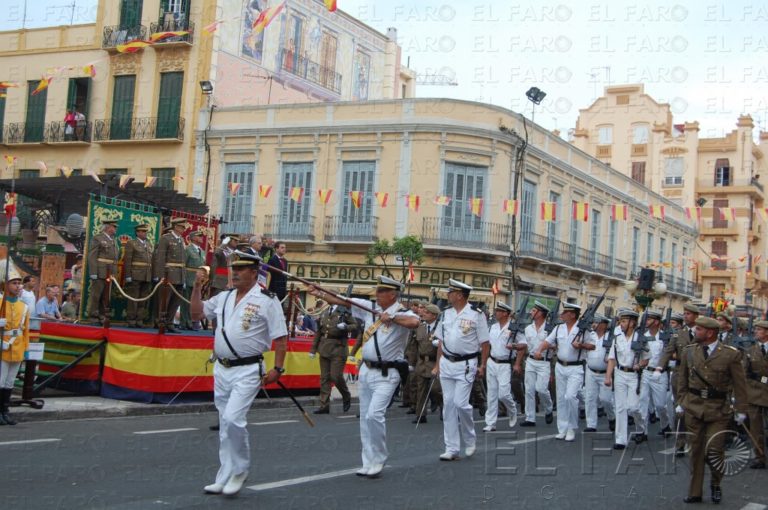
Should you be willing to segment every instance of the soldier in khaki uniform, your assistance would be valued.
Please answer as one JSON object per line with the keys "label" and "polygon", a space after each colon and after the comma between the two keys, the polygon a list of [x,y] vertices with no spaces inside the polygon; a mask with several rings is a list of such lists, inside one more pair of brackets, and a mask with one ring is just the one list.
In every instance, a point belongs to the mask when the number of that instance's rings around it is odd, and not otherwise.
{"label": "soldier in khaki uniform", "polygon": [[347,387],[344,377],[344,369],[349,352],[348,347],[348,339],[357,335],[358,324],[346,307],[339,305],[332,305],[321,314],[318,321],[318,329],[310,353],[310,358],[314,358],[316,353],[320,355],[320,406],[313,414],[329,414],[330,408],[331,382],[333,383],[341,394],[343,401],[343,412],[347,412],[351,405],[351,395]]}
{"label": "soldier in khaki uniform", "polygon": [[[185,249],[185,259],[184,263],[185,267],[185,288],[183,294],[187,299],[191,299],[191,292],[194,285],[197,273],[199,268],[205,265],[205,252],[202,247],[204,236],[202,231],[199,230],[189,233],[187,237],[189,242]],[[181,322],[180,324],[182,329],[200,330],[201,326],[199,321],[192,322],[188,303],[181,303]]]}
{"label": "soldier in khaki uniform", "polygon": [[441,313],[438,305],[428,304],[422,308],[422,321],[413,336],[417,347],[417,362],[412,375],[416,382],[417,387],[416,396],[416,411],[417,415],[412,423],[427,423],[426,413],[422,413],[428,397],[431,399],[433,408],[442,407],[442,397],[439,378],[435,378],[430,391],[429,387],[433,378],[432,373],[437,359],[437,341],[434,337],[434,330],[437,325],[437,319]]}
{"label": "soldier in khaki uniform", "polygon": [[[168,285],[173,286],[180,295],[184,291],[185,269],[184,265],[185,257],[185,244],[182,236],[188,225],[184,218],[173,218],[171,222],[171,231],[162,236],[155,252],[154,265],[154,275],[156,279],[165,279]],[[165,307],[165,330],[168,334],[177,332],[173,326],[174,318],[181,302],[176,293],[170,290],[168,300],[164,303],[160,303],[161,310]]]}
{"label": "soldier in khaki uniform", "polygon": [[[151,293],[152,285],[152,260],[154,248],[151,241],[147,240],[148,225],[142,224],[134,227],[136,238],[128,241],[125,247],[124,260],[125,290],[128,295],[134,298],[143,298]],[[127,307],[127,316],[128,326],[134,328],[141,327],[146,315],[146,301],[139,302],[128,300]]]}
{"label": "soldier in khaki uniform", "polygon": [[94,321],[94,325],[102,325],[106,312],[103,302],[103,294],[108,286],[106,280],[109,275],[116,275],[119,249],[115,237],[118,222],[106,219],[102,224],[102,232],[94,236],[90,241],[87,254],[89,275],[91,282],[89,293],[89,317]]}
{"label": "soldier in khaki uniform", "polygon": [[[406,345],[405,358],[411,370],[405,381],[401,381],[401,393],[402,399],[401,408],[408,408],[407,414],[417,414],[417,384],[415,376],[413,374],[413,369],[416,365],[418,361],[418,347],[416,341],[415,334],[416,330],[412,330]],[[423,313],[423,303],[420,301],[414,301],[410,306],[411,311],[421,318]]]}
{"label": "soldier in khaki uniform", "polygon": [[230,259],[239,241],[238,237],[233,234],[223,236],[221,245],[215,250],[211,268],[210,298],[230,287]]}
{"label": "soldier in khaki uniform", "polygon": [[753,438],[757,441],[756,452],[756,457],[750,465],[751,469],[766,469],[764,418],[768,404],[768,321],[756,321],[754,325],[755,344],[745,351],[744,359],[747,382],[749,428]]}
{"label": "soldier in khaki uniform", "polygon": [[747,403],[747,385],[740,351],[733,347],[725,345],[718,338],[720,324],[714,319],[707,317],[698,317],[694,332],[696,343],[688,346],[683,353],[679,370],[677,412],[685,414],[686,427],[691,436],[691,469],[692,475],[685,503],[701,503],[705,461],[710,465],[710,486],[712,503],[719,503],[722,498],[721,482],[723,471],[725,434],[720,433],[727,430],[731,413],[730,394],[735,398],[735,421],[742,425],[746,419]]}
{"label": "soldier in khaki uniform", "polygon": [[734,330],[736,325],[734,322],[738,320],[724,311],[717,314],[716,318],[720,326],[720,331],[718,339],[726,345],[733,345],[734,336],[736,336]]}

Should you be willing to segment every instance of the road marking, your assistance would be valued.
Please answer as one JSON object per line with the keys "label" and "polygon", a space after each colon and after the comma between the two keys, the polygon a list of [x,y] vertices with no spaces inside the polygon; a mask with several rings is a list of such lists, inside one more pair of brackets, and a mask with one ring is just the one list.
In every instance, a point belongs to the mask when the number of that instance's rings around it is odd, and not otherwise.
{"label": "road marking", "polygon": [[250,423],[251,425],[258,426],[272,425],[279,424],[295,423],[299,421],[297,420],[277,420],[279,421],[258,422],[254,422]]}
{"label": "road marking", "polygon": [[358,417],[354,415],[347,415],[343,416],[338,416],[337,419],[357,419]]}
{"label": "road marking", "polygon": [[53,438],[43,439],[23,440],[3,442],[0,442],[0,446],[11,445],[24,444],[45,443],[61,441],[61,439]]}
{"label": "road marking", "polygon": [[248,486],[247,488],[254,491],[264,491],[276,488],[279,488],[308,483],[321,480],[325,480],[354,474],[360,468],[353,468],[344,470],[336,471],[315,475],[306,476],[302,477],[279,481]]}
{"label": "road marking", "polygon": [[741,508],[740,510],[764,510],[768,507],[765,505],[754,503],[748,503],[748,504]]}
{"label": "road marking", "polygon": [[152,434],[173,433],[178,432],[195,431],[199,429],[195,428],[178,428],[176,429],[150,430],[146,431],[137,431],[132,433],[139,435],[148,435]]}
{"label": "road marking", "polygon": [[510,441],[506,444],[513,445],[525,444],[542,440],[546,440],[551,439],[557,437],[553,433],[552,435],[540,436],[520,440]]}

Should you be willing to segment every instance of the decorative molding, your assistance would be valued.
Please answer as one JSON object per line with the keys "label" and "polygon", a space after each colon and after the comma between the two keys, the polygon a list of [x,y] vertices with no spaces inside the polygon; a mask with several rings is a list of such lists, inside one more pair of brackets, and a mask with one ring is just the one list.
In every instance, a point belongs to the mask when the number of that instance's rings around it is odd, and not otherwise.
{"label": "decorative molding", "polygon": [[136,74],[139,68],[140,60],[139,54],[115,54],[110,60],[111,75],[115,76]]}
{"label": "decorative molding", "polygon": [[161,73],[168,72],[185,72],[185,60],[182,55],[177,52],[173,53],[160,53],[157,64],[158,71]]}

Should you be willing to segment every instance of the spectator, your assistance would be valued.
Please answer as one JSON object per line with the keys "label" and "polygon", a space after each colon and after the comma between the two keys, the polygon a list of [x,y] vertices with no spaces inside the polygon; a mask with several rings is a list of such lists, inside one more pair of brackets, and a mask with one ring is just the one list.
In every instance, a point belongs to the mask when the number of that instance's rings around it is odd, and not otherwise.
{"label": "spectator", "polygon": [[[288,272],[289,270],[288,262],[285,256],[287,249],[286,243],[278,241],[274,244],[275,254],[269,259],[268,263],[270,266],[275,267],[283,271]],[[284,275],[273,271],[272,273],[269,285],[269,291],[274,292],[281,302],[285,297],[287,293],[287,277]]]}
{"label": "spectator", "polygon": [[75,131],[77,141],[82,141],[85,139],[86,123],[86,118],[84,114],[76,109],[74,111],[74,115],[76,126],[76,133]]}
{"label": "spectator", "polygon": [[45,291],[45,296],[38,301],[35,308],[36,316],[48,320],[57,320],[61,319],[59,308],[55,293],[55,286],[47,285]]}
{"label": "spectator", "polygon": [[318,327],[317,326],[317,321],[308,313],[303,316],[303,319],[301,325],[301,329],[305,331],[310,332],[313,334],[317,332]]}
{"label": "spectator", "polygon": [[31,317],[36,317],[36,305],[37,299],[35,293],[35,288],[37,284],[37,280],[36,277],[27,275],[23,278],[22,283],[23,285],[20,296],[23,302],[27,304],[28,309],[31,313]]}
{"label": "spectator", "polygon": [[83,274],[83,255],[78,253],[75,264],[71,267],[71,278],[70,289],[81,291],[82,282]]}
{"label": "spectator", "polygon": [[74,108],[69,108],[64,118],[64,141],[70,141],[74,139],[75,132],[75,128],[77,123]]}
{"label": "spectator", "polygon": [[80,303],[80,292],[77,290],[70,290],[66,301],[61,308],[61,317],[65,320],[71,322],[76,322],[78,318]]}

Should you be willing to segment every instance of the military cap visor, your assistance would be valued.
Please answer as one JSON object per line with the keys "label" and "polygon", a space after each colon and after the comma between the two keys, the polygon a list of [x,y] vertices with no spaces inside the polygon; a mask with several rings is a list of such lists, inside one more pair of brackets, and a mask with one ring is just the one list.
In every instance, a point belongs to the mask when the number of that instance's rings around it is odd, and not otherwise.
{"label": "military cap visor", "polygon": [[242,252],[238,250],[234,252],[234,256],[231,265],[233,268],[240,267],[257,267],[262,261],[261,257],[257,255]]}
{"label": "military cap visor", "polygon": [[563,312],[569,311],[578,314],[581,310],[581,306],[571,303],[567,303],[563,304]]}
{"label": "military cap visor", "polygon": [[404,285],[400,282],[391,278],[382,275],[378,277],[377,282],[376,290],[388,290],[403,291]]}
{"label": "military cap visor", "polygon": [[183,225],[181,224],[185,225],[188,223],[186,219],[182,218],[173,218],[171,221],[171,224],[172,226]]}
{"label": "military cap visor", "polygon": [[431,304],[429,304],[424,307],[426,312],[436,315],[436,316],[440,314],[440,309],[437,305]]}
{"label": "military cap visor", "polygon": [[199,230],[197,230],[189,233],[188,236],[190,238],[194,237],[203,236],[203,232]]}
{"label": "military cap visor", "polygon": [[149,225],[145,224],[139,224],[141,225],[136,225],[134,228],[135,231],[149,231]]}
{"label": "military cap visor", "polygon": [[619,311],[619,314],[618,314],[620,318],[632,318],[637,319],[639,318],[639,314],[635,311],[630,309],[624,309]]}
{"label": "military cap visor", "polygon": [[505,313],[510,313],[512,312],[512,308],[507,304],[503,302],[497,302],[495,306],[495,310],[500,311],[507,312]]}
{"label": "military cap visor", "polygon": [[604,322],[606,323],[610,323],[610,319],[604,315],[600,314],[595,314],[595,322],[600,323]]}
{"label": "military cap visor", "polygon": [[119,223],[115,220],[103,220],[102,223],[103,226],[109,225],[113,226],[117,226],[117,223]]}
{"label": "military cap visor", "polygon": [[683,315],[679,313],[672,313],[671,316],[671,320],[675,320],[679,322],[682,322],[684,319]]}
{"label": "military cap visor", "polygon": [[447,291],[449,292],[456,291],[460,291],[466,293],[470,293],[473,289],[472,287],[460,281],[453,279],[449,279],[448,283],[448,287]]}
{"label": "military cap visor", "polygon": [[768,329],[768,321],[762,320],[758,321],[755,321],[753,325],[755,326],[753,327],[758,327],[764,329]]}
{"label": "military cap visor", "polygon": [[691,304],[685,304],[683,308],[685,312],[686,311],[697,314],[700,314],[700,310],[697,305]]}
{"label": "military cap visor", "polygon": [[726,313],[724,312],[719,312],[716,317],[725,319],[726,321],[732,324],[733,322],[733,318]]}
{"label": "military cap visor", "polygon": [[662,319],[662,315],[660,312],[653,310],[655,311],[648,311],[647,316],[649,318],[660,320]]}
{"label": "military cap visor", "polygon": [[547,306],[540,302],[541,301],[536,300],[534,303],[534,308],[536,308],[546,313],[550,313],[550,309]]}
{"label": "military cap visor", "polygon": [[706,329],[719,330],[721,326],[717,320],[710,317],[698,317],[695,322],[696,325]]}

